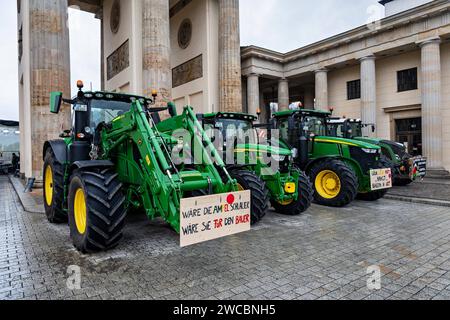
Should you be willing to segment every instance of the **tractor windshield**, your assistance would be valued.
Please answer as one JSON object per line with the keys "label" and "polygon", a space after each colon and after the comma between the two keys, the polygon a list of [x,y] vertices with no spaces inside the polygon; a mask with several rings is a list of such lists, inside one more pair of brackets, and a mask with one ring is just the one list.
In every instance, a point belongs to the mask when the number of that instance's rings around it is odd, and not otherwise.
{"label": "tractor windshield", "polygon": [[321,117],[313,116],[305,116],[302,122],[303,130],[314,136],[327,136],[326,121],[326,119]]}
{"label": "tractor windshield", "polygon": [[362,126],[361,122],[350,122],[349,125],[349,130],[352,130],[348,132],[351,138],[360,137],[362,137],[363,136],[362,131]]}
{"label": "tractor windshield", "polygon": [[215,124],[215,128],[220,131],[223,137],[224,141],[228,141],[237,140],[238,143],[258,143],[258,136],[256,130],[255,130],[251,121],[228,119],[218,119]]}
{"label": "tractor windshield", "polygon": [[90,101],[91,115],[91,126],[94,130],[101,122],[109,123],[119,116],[129,111],[131,106],[131,102],[116,101],[110,100],[97,100],[95,99]]}
{"label": "tractor windshield", "polygon": [[[283,118],[279,118],[278,122],[278,126],[281,139],[295,145],[298,141],[290,141],[290,137],[299,137],[302,131],[307,132],[308,136],[328,136],[327,131],[327,127],[326,118],[318,116],[310,115],[303,115],[300,122],[298,117],[295,118],[295,127],[291,129],[289,127],[289,117]],[[290,130],[293,130],[290,135],[289,132]]]}
{"label": "tractor windshield", "polygon": [[340,123],[329,123],[328,126],[328,131],[330,136],[341,138],[347,138],[352,139],[358,137],[362,137],[362,127],[360,122],[344,122]]}

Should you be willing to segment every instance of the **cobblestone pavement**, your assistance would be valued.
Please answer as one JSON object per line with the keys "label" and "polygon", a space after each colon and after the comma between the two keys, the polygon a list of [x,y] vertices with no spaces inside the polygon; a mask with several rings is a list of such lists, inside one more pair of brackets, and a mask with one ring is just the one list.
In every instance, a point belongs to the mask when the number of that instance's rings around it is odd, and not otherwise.
{"label": "cobblestone pavement", "polygon": [[[0,299],[308,299],[450,299],[450,209],[385,200],[374,203],[356,202],[348,208],[336,209],[313,206],[307,214],[295,217],[281,216],[270,212],[262,223],[249,232],[183,249],[179,249],[177,235],[161,222],[149,222],[144,217],[134,216],[129,218],[124,240],[118,248],[112,252],[89,256],[82,256],[71,247],[67,225],[49,225],[43,215],[24,212],[10,182],[4,177],[0,177]],[[381,290],[371,292],[367,288],[367,266],[378,265],[382,271]],[[72,265],[80,266],[82,274],[81,290],[67,289],[67,268]]]}
{"label": "cobblestone pavement", "polygon": [[417,181],[408,186],[402,187],[393,187],[389,192],[390,195],[401,196],[405,197],[418,198],[422,198],[438,200],[450,201],[450,180],[443,180],[431,179],[427,178],[423,181]]}

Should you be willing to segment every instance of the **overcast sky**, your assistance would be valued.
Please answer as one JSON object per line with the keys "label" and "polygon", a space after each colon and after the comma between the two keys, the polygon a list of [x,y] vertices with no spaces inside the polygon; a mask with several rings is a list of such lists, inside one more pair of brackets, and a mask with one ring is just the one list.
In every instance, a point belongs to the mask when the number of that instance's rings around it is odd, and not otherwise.
{"label": "overcast sky", "polygon": [[[379,0],[240,0],[241,12],[241,45],[255,45],[282,52],[286,52],[362,25],[383,15],[383,7],[377,4]],[[1,0],[0,9],[0,74],[2,78],[0,90],[0,119],[18,120],[18,92],[17,59],[17,35],[16,0]],[[100,46],[98,42],[100,34],[100,27],[98,21],[91,14],[70,10],[69,19],[71,31],[71,72],[72,82],[78,79],[83,79],[88,87],[92,84],[94,89],[99,89],[100,83]]]}

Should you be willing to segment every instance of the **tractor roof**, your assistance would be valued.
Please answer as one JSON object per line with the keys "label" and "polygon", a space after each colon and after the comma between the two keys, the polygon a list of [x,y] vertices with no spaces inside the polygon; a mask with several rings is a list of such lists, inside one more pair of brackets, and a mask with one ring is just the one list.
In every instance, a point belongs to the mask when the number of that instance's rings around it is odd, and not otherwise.
{"label": "tractor roof", "polygon": [[243,113],[222,112],[217,112],[215,113],[209,113],[204,115],[204,118],[207,119],[217,118],[224,119],[247,120],[245,121],[256,121],[258,118],[255,116],[249,114]]}
{"label": "tractor roof", "polygon": [[84,91],[83,93],[85,98],[89,99],[108,100],[127,102],[131,102],[135,99],[139,100],[143,100],[147,103],[151,101],[152,101],[152,99],[141,96],[122,93],[109,92],[103,91],[93,91],[95,92],[88,91]]}
{"label": "tractor roof", "polygon": [[331,124],[342,124],[346,122],[355,123],[360,123],[361,121],[360,119],[356,119],[342,118],[331,118],[327,121]]}
{"label": "tractor roof", "polygon": [[297,110],[287,110],[274,113],[274,117],[276,118],[280,118],[290,116],[295,114],[315,116],[322,116],[320,117],[327,116],[331,116],[331,112],[327,111],[318,110],[304,109],[299,109]]}

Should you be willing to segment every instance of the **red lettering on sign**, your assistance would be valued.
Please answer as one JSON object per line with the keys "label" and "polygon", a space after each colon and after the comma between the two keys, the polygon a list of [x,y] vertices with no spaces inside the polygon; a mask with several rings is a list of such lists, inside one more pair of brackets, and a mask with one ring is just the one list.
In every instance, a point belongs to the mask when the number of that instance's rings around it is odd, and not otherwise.
{"label": "red lettering on sign", "polygon": [[221,228],[223,225],[223,219],[215,219],[214,221],[215,229]]}
{"label": "red lettering on sign", "polygon": [[237,216],[236,219],[236,225],[245,223],[249,223],[250,219],[250,215],[245,215],[241,216]]}

